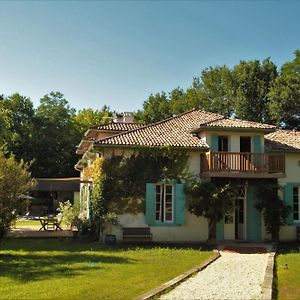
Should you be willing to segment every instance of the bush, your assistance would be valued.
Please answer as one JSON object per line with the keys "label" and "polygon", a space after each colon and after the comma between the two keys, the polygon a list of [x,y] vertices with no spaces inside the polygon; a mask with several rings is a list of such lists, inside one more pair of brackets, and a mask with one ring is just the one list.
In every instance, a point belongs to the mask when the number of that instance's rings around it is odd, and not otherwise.
{"label": "bush", "polygon": [[68,200],[65,202],[60,202],[58,207],[57,210],[61,216],[66,226],[71,230],[73,229],[73,227],[77,225],[78,221],[79,211],[79,207],[76,206],[71,204],[72,203]]}
{"label": "bush", "polygon": [[17,217],[16,211],[19,209],[22,202],[20,199],[21,195],[27,192],[34,186],[35,182],[31,177],[28,164],[24,163],[23,161],[19,162],[16,161],[14,156],[10,154],[7,158],[4,153],[0,151],[0,166],[1,164],[0,173],[0,242],[7,234],[9,230],[11,225]]}

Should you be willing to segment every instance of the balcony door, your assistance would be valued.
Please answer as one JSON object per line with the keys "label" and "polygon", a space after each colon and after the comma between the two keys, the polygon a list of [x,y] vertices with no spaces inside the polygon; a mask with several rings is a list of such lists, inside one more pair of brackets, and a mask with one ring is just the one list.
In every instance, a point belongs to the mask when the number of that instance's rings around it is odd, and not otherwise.
{"label": "balcony door", "polygon": [[240,152],[251,152],[251,137],[245,137],[241,136],[240,139]]}
{"label": "balcony door", "polygon": [[223,153],[219,153],[218,156],[218,169],[222,169],[223,170],[228,168],[228,149],[229,151],[228,142],[228,136],[218,136],[218,152],[225,152]]}
{"label": "balcony door", "polygon": [[[245,137],[241,136],[240,139],[240,153],[241,151],[240,160],[240,170],[243,171],[249,171],[251,167],[251,155],[247,154],[251,152],[251,137]],[[242,154],[243,153],[244,153],[246,154]]]}

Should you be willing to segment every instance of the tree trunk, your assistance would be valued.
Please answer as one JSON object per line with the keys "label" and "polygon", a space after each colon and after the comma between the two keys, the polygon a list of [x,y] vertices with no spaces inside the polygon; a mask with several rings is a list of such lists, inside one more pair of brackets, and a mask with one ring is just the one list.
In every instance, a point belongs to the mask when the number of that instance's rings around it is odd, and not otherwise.
{"label": "tree trunk", "polygon": [[273,233],[272,231],[271,236],[272,242],[277,242],[275,243],[279,242],[279,230],[273,230]]}
{"label": "tree trunk", "polygon": [[208,240],[211,241],[215,241],[216,239],[216,222],[213,220],[209,220],[208,223]]}

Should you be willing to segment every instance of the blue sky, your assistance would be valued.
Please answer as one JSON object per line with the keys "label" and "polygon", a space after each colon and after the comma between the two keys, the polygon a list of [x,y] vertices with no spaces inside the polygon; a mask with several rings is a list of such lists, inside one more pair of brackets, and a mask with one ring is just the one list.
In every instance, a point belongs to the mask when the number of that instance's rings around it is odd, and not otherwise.
{"label": "blue sky", "polygon": [[91,107],[95,109],[100,108],[105,104],[118,111],[130,111],[139,109],[150,94],[164,90],[169,91],[178,86],[185,88],[191,84],[193,76],[199,76],[202,69],[210,66],[223,65],[233,66],[241,60],[262,59],[269,57],[278,65],[293,59],[293,51],[300,48],[299,30],[300,26],[300,1],[143,1],[89,1],[77,1],[21,2],[0,2],[0,93],[7,95],[18,92],[30,97],[37,106],[41,97],[52,90],[64,93],[71,106],[78,109]]}

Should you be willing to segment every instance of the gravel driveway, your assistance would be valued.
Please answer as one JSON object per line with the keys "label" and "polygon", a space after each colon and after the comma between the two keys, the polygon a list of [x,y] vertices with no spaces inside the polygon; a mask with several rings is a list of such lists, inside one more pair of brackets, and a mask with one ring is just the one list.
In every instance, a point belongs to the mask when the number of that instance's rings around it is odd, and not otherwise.
{"label": "gravel driveway", "polygon": [[261,299],[261,285],[264,278],[266,268],[269,254],[244,254],[225,252],[220,251],[221,257],[202,271],[182,283],[165,295],[162,295],[160,299],[164,300],[183,299],[228,299],[232,300]]}

